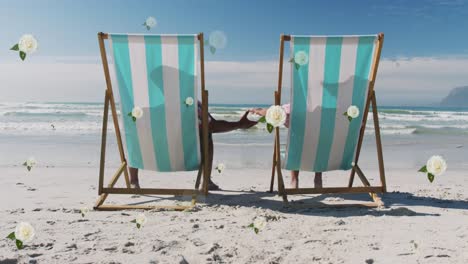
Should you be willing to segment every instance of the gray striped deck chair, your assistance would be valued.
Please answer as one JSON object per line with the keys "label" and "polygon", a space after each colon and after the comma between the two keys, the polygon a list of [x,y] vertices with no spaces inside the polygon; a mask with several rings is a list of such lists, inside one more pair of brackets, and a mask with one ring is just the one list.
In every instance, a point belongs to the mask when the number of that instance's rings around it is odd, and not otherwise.
{"label": "gray striped deck chair", "polygon": [[[157,35],[111,34],[99,33],[98,37],[107,87],[105,94],[104,111],[98,193],[100,197],[95,205],[95,209],[106,210],[168,208],[178,210],[184,210],[195,204],[202,173],[204,178],[203,192],[207,194],[207,179],[210,173],[203,161],[207,159],[208,125],[208,93],[205,89],[204,80],[204,65],[203,34],[193,35]],[[127,167],[160,172],[198,171],[194,189],[147,188],[135,189],[130,188],[128,171]],[[109,194],[148,194],[171,195],[192,195],[192,202],[190,206],[102,205]],[[109,107],[110,105],[121,161],[121,165],[115,173],[108,186],[104,187],[104,177],[107,125]],[[106,39],[115,69],[116,84],[112,86],[104,41]],[[202,89],[201,108],[201,122],[198,116],[198,88],[200,81]],[[114,186],[123,173],[127,187],[119,188]],[[117,114],[114,92],[117,92],[120,98],[120,120]],[[142,115],[132,114],[135,109],[141,109]],[[198,77],[198,63],[200,63],[201,81]],[[204,145],[200,148],[200,140]]]}
{"label": "gray striped deck chair", "polygon": [[[281,104],[281,94],[284,48],[284,42],[289,40],[291,57],[300,59],[297,54],[302,55],[302,60],[291,59],[291,91],[290,120],[284,159],[281,161],[279,129],[276,129],[275,143],[270,191],[273,191],[275,171],[278,175],[278,190],[286,203],[288,194],[368,193],[370,193],[374,201],[365,205],[382,206],[382,202],[376,193],[386,192],[385,176],[374,86],[384,35],[380,34],[361,36],[297,36],[281,35],[278,89],[275,93],[275,104]],[[297,171],[310,171],[320,175],[324,172],[336,170],[351,170],[348,187],[307,188],[291,189],[284,187],[281,169]],[[358,164],[370,104],[372,104],[373,120],[374,122],[381,186],[372,187]],[[358,109],[360,114],[351,118],[347,111],[350,106]],[[363,187],[352,187],[356,172],[363,184]]]}

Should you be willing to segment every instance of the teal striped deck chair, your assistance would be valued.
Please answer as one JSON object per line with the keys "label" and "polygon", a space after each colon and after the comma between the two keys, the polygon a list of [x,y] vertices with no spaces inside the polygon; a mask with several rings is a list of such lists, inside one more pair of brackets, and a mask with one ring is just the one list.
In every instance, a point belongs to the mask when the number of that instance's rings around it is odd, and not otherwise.
{"label": "teal striped deck chair", "polygon": [[[207,194],[207,181],[210,171],[202,164],[207,160],[208,124],[208,93],[205,89],[204,80],[204,63],[203,34],[193,35],[157,35],[111,34],[99,33],[98,37],[107,87],[105,92],[104,111],[98,193],[100,196],[94,208],[102,210],[137,209],[168,208],[178,210],[183,210],[195,205],[202,173],[204,178],[203,193]],[[128,167],[161,172],[198,171],[194,189],[143,188],[139,189],[130,189]],[[133,194],[192,195],[192,205],[184,206],[115,205],[102,205],[109,194]],[[107,126],[109,107],[111,111],[115,129],[121,162],[120,166],[107,186],[104,186],[104,178]],[[112,57],[115,70],[116,83],[112,86],[104,40],[108,40],[107,46]],[[118,118],[114,95],[115,91],[120,97],[120,118]],[[201,118],[198,117],[198,88],[201,82]],[[123,173],[126,187],[114,187],[117,181]],[[132,114],[135,109],[141,109],[142,115]],[[200,80],[198,76],[198,63],[200,63]]]}
{"label": "teal striped deck chair", "polygon": [[[291,59],[291,95],[289,125],[284,161],[282,160],[279,129],[276,130],[270,193],[273,189],[275,170],[278,175],[278,191],[286,203],[288,194],[369,193],[375,202],[364,204],[382,207],[383,203],[377,194],[386,192],[385,175],[374,85],[379,62],[384,35],[347,36],[281,36],[278,89],[275,93],[275,104],[280,105],[281,96],[284,48],[285,41],[290,41],[290,56],[300,59],[302,54],[303,61]],[[323,172],[338,170],[351,170],[348,187],[307,188],[285,189],[281,169],[287,170],[315,172],[316,176],[321,176]],[[372,103],[372,108],[381,186],[371,186],[358,164],[368,113]],[[350,119],[346,113],[350,106],[357,107],[360,114]],[[362,182],[363,187],[352,187],[356,172]]]}

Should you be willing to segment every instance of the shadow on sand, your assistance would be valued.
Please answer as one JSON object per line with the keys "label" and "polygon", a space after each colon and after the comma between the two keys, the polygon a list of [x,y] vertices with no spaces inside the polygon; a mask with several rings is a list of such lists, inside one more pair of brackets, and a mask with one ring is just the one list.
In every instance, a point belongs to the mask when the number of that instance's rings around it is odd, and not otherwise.
{"label": "shadow on sand", "polygon": [[[207,197],[201,196],[198,197],[198,202],[206,204],[207,207],[223,206],[230,206],[253,207],[272,210],[288,214],[292,214],[313,215],[325,217],[339,217],[362,216],[370,215],[375,216],[440,216],[440,214],[417,212],[415,207],[421,206],[448,209],[468,210],[468,201],[443,199],[417,196],[406,192],[390,192],[381,196],[385,204],[385,208],[374,208],[350,206],[348,207],[328,207],[324,208],[317,207],[317,205],[322,205],[326,202],[332,202],[337,200],[356,203],[371,202],[369,195],[365,194],[316,195],[318,196],[302,195],[287,196],[290,202],[287,207],[275,194],[264,192],[242,191],[223,191],[210,193]],[[176,202],[187,202],[191,197],[173,197],[145,196],[152,199],[134,204],[144,204],[163,201]]]}

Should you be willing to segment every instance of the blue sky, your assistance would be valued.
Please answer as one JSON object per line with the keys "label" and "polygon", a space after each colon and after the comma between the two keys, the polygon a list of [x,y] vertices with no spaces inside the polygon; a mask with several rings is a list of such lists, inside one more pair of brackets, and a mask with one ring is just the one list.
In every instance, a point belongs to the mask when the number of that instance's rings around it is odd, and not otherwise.
{"label": "blue sky", "polygon": [[[465,30],[468,25],[468,5],[466,1],[392,0],[367,0],[281,1],[277,0],[237,1],[208,0],[192,1],[187,0],[145,1],[32,1],[15,1],[2,1],[0,12],[3,40],[18,38],[21,32],[33,32],[41,41],[41,55],[48,56],[84,55],[91,56],[98,52],[95,35],[97,31],[118,32],[147,32],[141,25],[147,16],[154,16],[158,21],[158,25],[150,33],[186,33],[209,32],[217,29],[225,31],[229,41],[225,50],[216,55],[217,59],[242,60],[276,58],[279,34],[283,32],[293,34],[363,34],[383,32],[387,35],[383,57],[442,55],[468,53],[468,35]],[[1,55],[11,55],[2,49]]]}
{"label": "blue sky", "polygon": [[384,32],[386,37],[382,56],[386,59],[394,61],[403,58],[465,58],[468,54],[468,35],[466,31],[468,24],[468,1],[460,0],[405,0],[373,0],[351,1],[347,0],[299,1],[260,0],[254,1],[241,0],[235,1],[206,0],[192,1],[185,0],[149,1],[57,1],[28,1],[14,0],[0,3],[0,54],[1,60],[18,62],[16,54],[8,50],[23,33],[32,33],[39,41],[39,50],[25,63],[33,63],[45,58],[70,57],[94,58],[99,55],[96,37],[98,31],[144,33],[148,31],[141,25],[148,16],[154,16],[159,23],[149,33],[192,33],[203,32],[207,34],[214,30],[223,30],[229,39],[226,48],[213,55],[207,54],[207,61],[233,61],[240,62],[275,61],[278,56],[279,37],[280,33],[299,34],[364,34]]}

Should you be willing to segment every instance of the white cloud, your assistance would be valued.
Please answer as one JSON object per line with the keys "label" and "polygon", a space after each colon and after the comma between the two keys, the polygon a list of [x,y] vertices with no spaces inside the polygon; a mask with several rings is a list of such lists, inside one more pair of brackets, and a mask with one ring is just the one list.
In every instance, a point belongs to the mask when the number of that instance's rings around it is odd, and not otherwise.
{"label": "white cloud", "polygon": [[449,93],[452,88],[460,86],[468,85],[468,75],[465,73],[468,66],[468,58],[460,56],[459,58],[453,57],[442,58],[428,57],[423,57],[407,58],[392,60],[385,59],[381,61],[378,76],[376,82],[376,89],[380,101],[386,104],[407,104],[416,103],[421,104],[434,103],[438,102]]}
{"label": "white cloud", "polygon": [[[83,58],[79,57],[39,59],[31,57],[29,61],[0,63],[0,94],[3,101],[102,101],[105,85],[103,70],[98,58],[89,57]],[[468,67],[468,57],[459,56],[440,58],[432,57],[385,59],[381,60],[376,86],[379,102],[387,105],[404,104],[424,104],[437,102],[453,88],[459,86],[468,85],[468,75],[466,71]],[[277,86],[278,72],[278,63],[274,61],[253,61],[247,62],[225,61],[207,61],[206,66],[206,86],[209,91],[211,103],[273,103],[273,93]],[[288,100],[290,76],[289,63],[285,63],[283,84],[284,86],[283,101]]]}
{"label": "white cloud", "polygon": [[36,63],[27,62],[23,63],[6,63],[0,64],[0,92],[3,101],[99,101],[103,100],[105,85],[102,66],[95,63],[58,63],[50,62]]}

